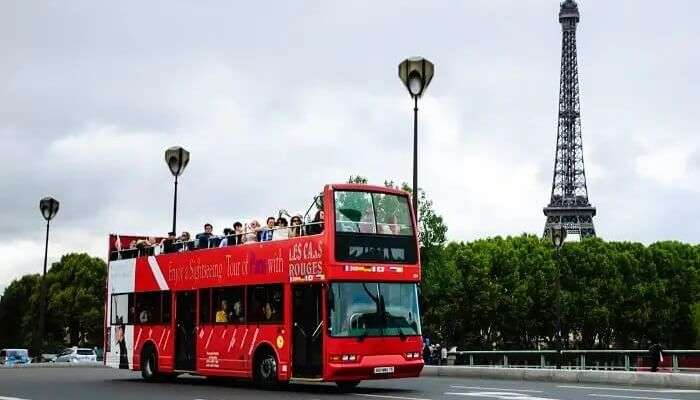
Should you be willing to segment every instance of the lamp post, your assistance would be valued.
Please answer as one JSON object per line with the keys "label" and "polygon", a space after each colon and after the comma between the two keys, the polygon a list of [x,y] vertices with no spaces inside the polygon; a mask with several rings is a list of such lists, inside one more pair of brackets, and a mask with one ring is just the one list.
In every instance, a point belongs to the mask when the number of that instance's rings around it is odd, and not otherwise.
{"label": "lamp post", "polygon": [[417,146],[418,140],[417,129],[418,107],[418,99],[424,93],[432,79],[434,74],[434,67],[433,63],[421,57],[413,57],[405,60],[399,64],[398,73],[401,80],[405,85],[414,101],[414,129],[413,152],[413,185],[412,202],[416,223],[418,218],[418,203],[417,162]]}
{"label": "lamp post", "polygon": [[189,162],[190,154],[188,151],[183,148],[178,146],[168,148],[165,152],[165,161],[169,168],[172,174],[175,178],[174,185],[173,219],[172,228],[172,232],[176,232],[177,201],[177,196],[178,178],[184,171]]}
{"label": "lamp post", "polygon": [[46,301],[46,281],[48,246],[50,224],[50,220],[54,218],[59,209],[59,202],[51,197],[46,197],[40,200],[39,207],[42,215],[46,221],[46,227],[45,250],[43,266],[43,272],[40,290],[40,309],[38,334],[34,341],[34,346],[35,350],[40,356],[43,348],[45,329]]}
{"label": "lamp post", "polygon": [[557,351],[556,366],[557,369],[561,369],[562,360],[561,325],[561,266],[560,268],[561,260],[560,251],[563,245],[567,235],[567,231],[565,227],[561,225],[555,227],[551,227],[548,233],[552,243],[556,250],[557,257],[556,258],[557,271],[556,280],[556,292],[557,294],[555,306],[556,319],[556,327],[555,338]]}

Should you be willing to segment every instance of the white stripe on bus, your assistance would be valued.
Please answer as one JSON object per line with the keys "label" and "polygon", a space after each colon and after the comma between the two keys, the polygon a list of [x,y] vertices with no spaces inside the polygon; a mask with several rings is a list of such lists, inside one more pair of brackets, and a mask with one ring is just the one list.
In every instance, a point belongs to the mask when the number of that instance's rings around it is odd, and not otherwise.
{"label": "white stripe on bus", "polygon": [[167,333],[166,338],[163,344],[163,349],[164,351],[167,346],[167,344],[169,339],[170,333],[170,329],[167,329]]}
{"label": "white stripe on bus", "polygon": [[158,284],[161,291],[165,291],[169,289],[167,282],[165,279],[159,266],[155,256],[148,256],[148,263],[152,273],[155,279]]}
{"label": "white stripe on bus", "polygon": [[243,348],[245,340],[247,336],[248,330],[247,326],[245,329],[246,329],[243,337],[241,341],[240,348],[241,349]]}
{"label": "white stripe on bus", "polygon": [[138,344],[141,336],[141,334],[143,330],[144,329],[140,328],[139,329],[136,341],[134,343],[134,348],[137,347]]}
{"label": "white stripe on bus", "polygon": [[229,344],[228,350],[226,351],[230,352],[232,347],[235,343],[235,338],[237,330],[237,328],[235,328]]}
{"label": "white stripe on bus", "polygon": [[157,347],[160,348],[162,344],[166,331],[167,330],[163,330],[161,336],[159,340],[158,345]]}
{"label": "white stripe on bus", "polygon": [[211,329],[211,330],[206,343],[205,346],[205,350],[207,350],[209,346],[211,339],[211,338],[213,334],[213,329]]}
{"label": "white stripe on bus", "polygon": [[259,330],[259,328],[256,328],[253,338],[251,342],[251,345],[249,351],[249,355],[251,355],[255,344],[255,342],[257,338]]}

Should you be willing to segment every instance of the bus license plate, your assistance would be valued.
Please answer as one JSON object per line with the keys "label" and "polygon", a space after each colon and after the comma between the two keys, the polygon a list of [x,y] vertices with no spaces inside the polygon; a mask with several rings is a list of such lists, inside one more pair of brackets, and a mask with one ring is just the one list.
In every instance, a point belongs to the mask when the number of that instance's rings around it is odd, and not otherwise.
{"label": "bus license plate", "polygon": [[374,369],[374,373],[377,374],[385,374],[394,373],[394,367],[392,366],[388,367],[375,367]]}

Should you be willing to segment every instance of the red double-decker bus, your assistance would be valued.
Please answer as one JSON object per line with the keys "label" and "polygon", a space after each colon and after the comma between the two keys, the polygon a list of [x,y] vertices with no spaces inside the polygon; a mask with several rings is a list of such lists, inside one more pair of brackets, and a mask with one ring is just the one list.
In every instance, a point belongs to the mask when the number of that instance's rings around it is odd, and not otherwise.
{"label": "red double-decker bus", "polygon": [[418,376],[423,368],[421,327],[417,290],[421,277],[415,222],[407,193],[389,188],[365,185],[336,184],[327,186],[314,202],[325,217],[323,223],[308,223],[305,234],[266,242],[230,240],[222,246],[218,239],[211,248],[201,242],[170,244],[168,249],[120,250],[120,244],[139,236],[110,235],[110,256],[105,313],[105,364],[112,367],[140,370],[144,379],[154,379],[188,373],[210,376],[250,378],[265,386],[288,382],[329,381],[345,389],[354,387],[362,380]]}

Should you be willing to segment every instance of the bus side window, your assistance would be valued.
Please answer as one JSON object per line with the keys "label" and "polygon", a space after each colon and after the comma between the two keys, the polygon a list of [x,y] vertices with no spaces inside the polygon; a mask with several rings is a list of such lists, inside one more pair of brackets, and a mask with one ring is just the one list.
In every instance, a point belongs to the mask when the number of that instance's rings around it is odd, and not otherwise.
{"label": "bus side window", "polygon": [[281,285],[261,285],[259,286],[253,286],[248,288],[248,301],[247,305],[248,317],[248,322],[253,323],[278,323],[283,321],[283,306],[282,299],[283,291]]}
{"label": "bus side window", "polygon": [[137,321],[140,323],[161,323],[161,292],[149,292],[145,293],[137,293],[136,298],[136,311]]}
{"label": "bus side window", "polygon": [[245,323],[244,312],[244,287],[238,287],[216,288],[212,290],[212,301],[214,320],[217,323]]}
{"label": "bus side window", "polygon": [[126,293],[122,294],[116,294],[112,295],[111,314],[111,325],[133,324],[134,320],[134,316],[135,312],[134,307],[134,300],[133,293]]}
{"label": "bus side window", "polygon": [[211,322],[211,310],[210,303],[211,289],[201,289],[199,292],[200,312],[199,310],[200,316],[200,323],[207,324]]}

